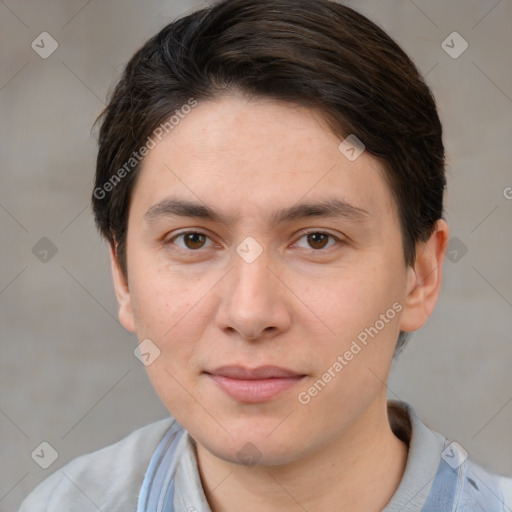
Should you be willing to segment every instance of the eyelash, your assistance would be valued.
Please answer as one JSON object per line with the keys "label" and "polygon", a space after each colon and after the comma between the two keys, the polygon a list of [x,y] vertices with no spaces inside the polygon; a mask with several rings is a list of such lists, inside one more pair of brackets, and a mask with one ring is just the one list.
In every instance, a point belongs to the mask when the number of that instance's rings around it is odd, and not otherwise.
{"label": "eyelash", "polygon": [[[335,240],[338,245],[343,243],[343,240],[328,232],[321,231],[317,230],[311,230],[302,233],[298,239],[299,240],[309,235],[314,234],[318,234],[327,236]],[[165,245],[173,244],[174,240],[181,237],[192,234],[201,235],[211,240],[211,239],[207,234],[200,231],[195,231],[185,231],[177,234],[165,242]],[[199,252],[205,247],[201,247],[200,249],[190,249],[186,248],[178,247],[179,250],[191,253]],[[334,244],[329,247],[318,249],[310,248],[309,250],[312,252],[324,252],[328,249],[332,247],[337,244]]]}

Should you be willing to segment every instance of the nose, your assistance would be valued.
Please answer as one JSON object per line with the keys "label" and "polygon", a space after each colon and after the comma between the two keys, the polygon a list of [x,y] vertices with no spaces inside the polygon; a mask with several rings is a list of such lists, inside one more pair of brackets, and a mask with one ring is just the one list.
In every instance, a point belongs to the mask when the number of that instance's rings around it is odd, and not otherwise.
{"label": "nose", "polygon": [[272,338],[286,331],[291,326],[291,307],[290,298],[291,294],[280,279],[265,251],[257,259],[251,262],[246,261],[235,252],[233,259],[233,267],[223,281],[222,299],[216,313],[216,322],[218,327],[230,334],[236,333],[244,339],[253,341]]}

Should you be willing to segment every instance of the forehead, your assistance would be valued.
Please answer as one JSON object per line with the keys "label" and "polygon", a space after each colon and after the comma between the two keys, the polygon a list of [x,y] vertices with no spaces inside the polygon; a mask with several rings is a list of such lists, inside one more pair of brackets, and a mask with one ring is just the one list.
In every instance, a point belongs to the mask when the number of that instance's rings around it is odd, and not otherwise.
{"label": "forehead", "polygon": [[[216,211],[230,217],[233,221],[242,214],[260,214],[263,209],[289,208],[300,202],[314,203],[325,200],[343,202],[378,216],[394,209],[392,196],[384,179],[383,169],[379,161],[364,151],[356,160],[350,161],[339,147],[342,140],[333,133],[319,113],[311,109],[273,100],[259,99],[249,100],[237,94],[199,103],[145,156],[132,200],[145,206],[144,213],[162,203],[170,196],[177,196],[210,206],[217,205]],[[269,221],[275,221],[276,215],[269,215]]]}

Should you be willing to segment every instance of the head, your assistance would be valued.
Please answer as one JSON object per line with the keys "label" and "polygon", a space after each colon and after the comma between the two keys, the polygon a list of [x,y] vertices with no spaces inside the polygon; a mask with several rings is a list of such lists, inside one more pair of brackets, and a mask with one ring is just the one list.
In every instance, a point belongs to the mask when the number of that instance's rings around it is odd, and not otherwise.
{"label": "head", "polygon": [[[432,94],[413,63],[388,35],[366,18],[347,7],[324,0],[227,0],[173,22],[148,41],[130,60],[102,115],[93,205],[97,226],[111,246],[112,269],[122,325],[159,348],[160,356],[146,369],[162,402],[199,443],[223,459],[234,460],[247,441],[258,447],[265,462],[276,464],[315,451],[358,422],[376,401],[382,402],[391,360],[404,344],[407,334],[421,327],[430,316],[438,296],[448,229],[443,219],[444,157],[441,125]],[[210,374],[223,365],[286,367],[299,375],[285,390],[264,399],[233,398]],[[272,436],[267,435],[293,408],[294,412]],[[312,440],[297,449],[298,438]]]}

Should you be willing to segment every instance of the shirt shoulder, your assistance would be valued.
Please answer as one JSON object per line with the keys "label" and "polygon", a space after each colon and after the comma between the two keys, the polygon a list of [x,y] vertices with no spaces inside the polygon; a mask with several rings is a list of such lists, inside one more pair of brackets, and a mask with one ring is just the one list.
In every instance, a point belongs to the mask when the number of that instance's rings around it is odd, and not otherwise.
{"label": "shirt shoulder", "polygon": [[498,483],[501,489],[503,495],[505,508],[506,511],[512,510],[512,478],[510,477],[498,476]]}
{"label": "shirt shoulder", "polygon": [[508,477],[500,475],[488,470],[471,459],[467,459],[465,466],[465,471],[458,473],[462,478],[460,485],[460,492],[456,512],[471,512],[478,509],[490,512],[510,512],[512,509],[512,479]]}
{"label": "shirt shoulder", "polygon": [[78,510],[85,512],[101,510],[130,512],[136,510],[138,497],[145,473],[153,453],[165,433],[176,420],[171,416],[136,430],[118,442],[95,451],[75,458],[40,483],[23,501],[18,512],[61,512],[65,510]]}

